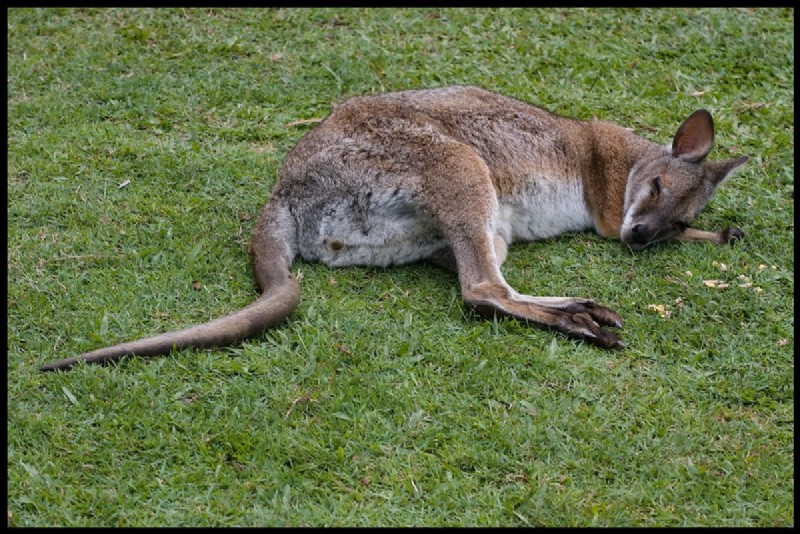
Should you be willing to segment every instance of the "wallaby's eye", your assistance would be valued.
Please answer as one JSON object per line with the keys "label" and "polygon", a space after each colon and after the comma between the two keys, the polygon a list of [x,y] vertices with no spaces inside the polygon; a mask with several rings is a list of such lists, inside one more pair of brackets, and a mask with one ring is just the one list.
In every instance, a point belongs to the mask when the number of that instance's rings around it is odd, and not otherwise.
{"label": "wallaby's eye", "polygon": [[655,196],[659,196],[661,188],[660,185],[660,177],[656,176],[652,181],[653,192]]}

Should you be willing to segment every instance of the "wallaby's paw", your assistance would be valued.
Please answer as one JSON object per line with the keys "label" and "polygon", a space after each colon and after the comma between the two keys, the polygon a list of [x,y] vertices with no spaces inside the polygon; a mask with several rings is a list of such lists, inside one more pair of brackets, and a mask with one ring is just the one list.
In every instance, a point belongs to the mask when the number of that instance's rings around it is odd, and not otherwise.
{"label": "wallaby's paw", "polygon": [[736,227],[728,227],[720,233],[723,243],[734,245],[738,241],[744,238],[745,234],[742,230]]}

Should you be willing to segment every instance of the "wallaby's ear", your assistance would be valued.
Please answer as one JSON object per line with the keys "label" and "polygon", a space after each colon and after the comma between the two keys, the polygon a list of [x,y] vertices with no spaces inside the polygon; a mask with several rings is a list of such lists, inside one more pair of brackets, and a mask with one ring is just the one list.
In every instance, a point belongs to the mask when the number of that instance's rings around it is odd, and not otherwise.
{"label": "wallaby's ear", "polygon": [[731,173],[733,170],[747,162],[750,159],[746,156],[729,159],[710,162],[705,163],[704,165],[707,175],[715,186]]}
{"label": "wallaby's ear", "polygon": [[698,162],[704,158],[712,148],[714,139],[714,127],[711,115],[707,110],[701,109],[696,111],[685,120],[678,129],[673,139],[672,146],[672,155],[690,162]]}

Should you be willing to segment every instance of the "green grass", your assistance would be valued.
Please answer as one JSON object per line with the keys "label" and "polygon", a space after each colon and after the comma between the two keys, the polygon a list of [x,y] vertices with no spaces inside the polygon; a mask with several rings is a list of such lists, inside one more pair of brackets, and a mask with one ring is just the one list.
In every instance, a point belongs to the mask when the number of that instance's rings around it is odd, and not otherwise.
{"label": "green grass", "polygon": [[[292,525],[781,526],[794,524],[793,297],[794,255],[794,13],[790,10],[337,10],[12,10],[8,12],[8,171],[7,508],[14,526],[265,526]],[[626,350],[609,352],[512,321],[481,321],[462,309],[455,277],[425,263],[390,269],[337,269],[297,262],[304,299],[295,314],[280,327],[236,346],[102,367],[82,365],[67,373],[40,374],[38,365],[115,342],[194,324],[230,312],[255,298],[246,243],[287,150],[332,106],[350,95],[458,83],[476,84],[573,116],[614,121],[664,143],[692,110],[710,108],[718,126],[714,159],[747,153],[752,160],[725,183],[698,222],[703,229],[740,226],[748,236],[734,248],[673,242],[632,255],[623,244],[586,233],[512,247],[503,272],[517,290],[531,294],[588,296],[622,313]],[[725,289],[704,286],[711,278],[730,285]]]}

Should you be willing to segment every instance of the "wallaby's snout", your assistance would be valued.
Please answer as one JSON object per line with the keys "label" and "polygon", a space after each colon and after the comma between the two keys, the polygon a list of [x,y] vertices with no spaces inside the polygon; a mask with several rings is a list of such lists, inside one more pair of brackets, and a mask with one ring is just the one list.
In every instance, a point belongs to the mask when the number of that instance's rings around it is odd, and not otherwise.
{"label": "wallaby's snout", "polygon": [[651,244],[673,238],[679,235],[687,226],[679,223],[664,223],[643,221],[634,223],[629,229],[624,229],[620,236],[623,242],[627,244],[632,250],[639,250]]}

